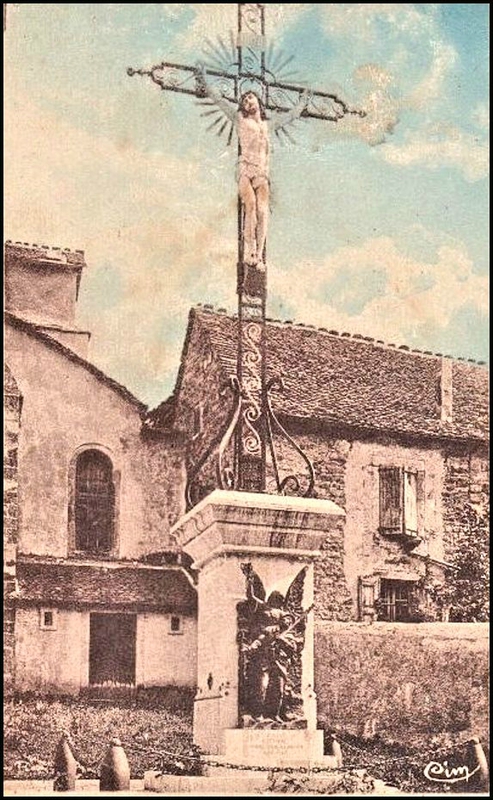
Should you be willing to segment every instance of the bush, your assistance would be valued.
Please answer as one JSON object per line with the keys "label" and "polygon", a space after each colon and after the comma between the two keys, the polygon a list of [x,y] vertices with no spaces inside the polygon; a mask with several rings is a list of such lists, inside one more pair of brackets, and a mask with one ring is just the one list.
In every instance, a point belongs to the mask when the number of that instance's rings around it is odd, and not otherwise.
{"label": "bush", "polygon": [[80,777],[98,778],[100,764],[113,737],[117,736],[121,740],[129,761],[132,778],[141,778],[145,770],[154,769],[174,774],[200,774],[199,752],[192,742],[192,720],[190,711],[172,711],[160,708],[123,708],[109,703],[102,708],[75,699],[55,700],[30,698],[14,700],[6,703],[4,717],[4,779],[44,779],[52,777],[55,751],[63,730],[69,731],[74,747],[74,754],[80,765]]}
{"label": "bush", "polygon": [[450,582],[450,620],[460,622],[484,622],[489,621],[489,509],[480,509],[467,503],[462,512],[459,541],[451,564],[456,568]]}

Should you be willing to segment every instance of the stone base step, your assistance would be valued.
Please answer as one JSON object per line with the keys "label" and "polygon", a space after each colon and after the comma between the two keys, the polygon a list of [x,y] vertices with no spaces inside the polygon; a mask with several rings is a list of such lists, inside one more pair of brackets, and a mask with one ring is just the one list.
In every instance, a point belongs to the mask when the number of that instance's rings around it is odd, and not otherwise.
{"label": "stone base step", "polygon": [[[304,788],[307,794],[340,794],[341,772],[318,774],[309,777],[304,773],[276,773],[275,780],[281,783],[272,783],[272,773],[247,770],[240,770],[234,773],[230,768],[228,774],[209,776],[184,776],[168,775],[157,772],[146,772],[144,776],[144,791],[160,794],[168,794],[198,796],[244,796],[250,794],[270,794],[285,793],[290,790],[280,784],[286,779],[292,779],[299,784],[298,792]],[[406,794],[395,787],[387,785],[381,780],[372,779],[365,770],[361,770],[359,777],[364,787],[364,794],[399,796]],[[360,796],[359,793],[352,796]],[[306,782],[306,787],[302,786]]]}
{"label": "stone base step", "polygon": [[144,789],[151,792],[173,794],[188,794],[194,796],[210,796],[217,795],[221,796],[242,795],[253,793],[259,793],[267,789],[269,782],[268,773],[256,773],[252,774],[241,771],[233,774],[230,769],[228,775],[212,776],[205,777],[201,776],[182,776],[162,774],[154,771],[144,772]]}

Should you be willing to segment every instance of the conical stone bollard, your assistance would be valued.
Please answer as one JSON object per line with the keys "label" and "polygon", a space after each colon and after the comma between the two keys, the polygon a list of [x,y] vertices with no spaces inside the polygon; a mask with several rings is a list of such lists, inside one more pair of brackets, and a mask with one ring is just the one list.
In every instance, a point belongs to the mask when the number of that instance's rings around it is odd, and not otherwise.
{"label": "conical stone bollard", "polygon": [[342,751],[339,743],[336,738],[335,734],[331,734],[330,754],[336,758],[337,767],[343,767],[343,762]]}
{"label": "conical stone bollard", "polygon": [[478,782],[483,790],[487,791],[489,787],[489,771],[487,759],[482,746],[478,737],[473,737],[470,741],[470,745],[474,759],[476,759],[478,775]]}
{"label": "conical stone bollard", "polygon": [[127,758],[121,742],[117,737],[111,740],[110,746],[102,763],[100,771],[100,791],[122,791],[129,790],[130,786],[130,770]]}
{"label": "conical stone bollard", "polygon": [[54,774],[53,789],[55,792],[68,791],[74,791],[75,787],[77,763],[70,746],[68,734],[64,733],[59,741],[55,755],[54,766]]}

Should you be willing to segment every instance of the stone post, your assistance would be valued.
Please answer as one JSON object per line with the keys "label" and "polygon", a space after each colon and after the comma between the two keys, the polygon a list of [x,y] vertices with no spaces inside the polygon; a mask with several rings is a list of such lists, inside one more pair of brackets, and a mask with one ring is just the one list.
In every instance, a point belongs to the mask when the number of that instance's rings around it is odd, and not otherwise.
{"label": "stone post", "polygon": [[303,763],[321,759],[323,755],[323,731],[316,731],[316,700],[314,690],[313,645],[313,613],[308,615],[302,659],[302,691],[306,730],[273,730],[241,729],[239,718],[239,649],[237,639],[237,604],[245,599],[245,577],[241,568],[241,563],[250,562],[262,581],[268,593],[277,590],[284,594],[302,568],[307,567],[304,587],[303,608],[308,608],[313,603],[313,561],[319,555],[321,546],[345,512],[331,501],[216,490],[180,519],[171,531],[177,541],[194,560],[194,568],[198,570],[198,632],[197,693],[194,706],[194,741],[207,753],[254,764],[272,757],[271,745],[291,762]]}

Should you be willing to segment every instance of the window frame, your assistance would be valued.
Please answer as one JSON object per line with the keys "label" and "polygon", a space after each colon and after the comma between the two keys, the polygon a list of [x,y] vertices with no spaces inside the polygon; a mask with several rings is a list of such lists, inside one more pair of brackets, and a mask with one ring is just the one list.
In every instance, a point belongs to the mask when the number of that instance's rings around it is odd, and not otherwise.
{"label": "window frame", "polygon": [[[181,635],[184,633],[183,624],[183,616],[176,614],[172,614],[174,615],[170,615],[169,620],[168,633],[171,635]],[[175,631],[173,628],[173,620],[178,620],[178,627]]]}
{"label": "window frame", "polygon": [[[378,469],[379,479],[379,521],[378,530],[380,534],[386,537],[399,536],[406,536],[416,538],[420,537],[422,512],[421,506],[422,501],[424,477],[425,473],[415,468],[403,466],[380,465]],[[397,524],[387,524],[393,518],[398,520]],[[396,504],[392,508],[391,501]],[[412,504],[408,501],[412,497]],[[393,473],[393,478],[388,480]],[[398,498],[398,504],[394,501]]]}
{"label": "window frame", "polygon": [[[74,453],[69,464],[68,475],[68,490],[67,521],[68,525],[67,552],[69,557],[107,560],[118,556],[119,542],[121,470],[113,452],[100,443],[88,443],[79,447]],[[112,471],[111,475],[113,487],[113,522],[109,549],[82,549],[78,546],[76,525],[77,477],[77,465],[80,457],[88,451],[95,451],[106,457],[111,464]]]}
{"label": "window frame", "polygon": [[[56,631],[58,626],[57,625],[57,609],[52,607],[41,607],[39,610],[39,626],[41,630],[48,631]],[[45,617],[46,614],[52,614],[52,620],[50,624],[46,624]]]}
{"label": "window frame", "polygon": [[[383,622],[411,622],[410,615],[410,597],[414,585],[414,581],[410,581],[380,577],[379,590],[377,601],[378,605],[377,620]],[[390,599],[386,602],[387,614],[382,618],[382,609],[386,595]],[[401,592],[405,589],[405,598],[397,597],[397,591]],[[404,615],[399,614],[397,609],[405,609]]]}

